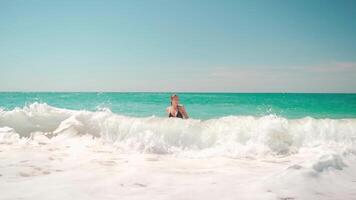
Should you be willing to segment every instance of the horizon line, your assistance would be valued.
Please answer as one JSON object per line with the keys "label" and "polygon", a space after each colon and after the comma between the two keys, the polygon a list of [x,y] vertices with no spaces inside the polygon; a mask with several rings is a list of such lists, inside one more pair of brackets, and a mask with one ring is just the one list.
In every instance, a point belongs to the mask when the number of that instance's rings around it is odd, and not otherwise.
{"label": "horizon line", "polygon": [[201,93],[199,94],[206,93],[210,93],[231,94],[356,94],[356,92],[301,92],[297,91],[279,92],[275,92],[269,91],[263,92],[259,91],[253,92],[229,91],[93,91],[59,91],[61,90],[55,91],[21,91],[23,90],[15,91],[5,91],[7,90],[1,91],[0,89],[0,93]]}

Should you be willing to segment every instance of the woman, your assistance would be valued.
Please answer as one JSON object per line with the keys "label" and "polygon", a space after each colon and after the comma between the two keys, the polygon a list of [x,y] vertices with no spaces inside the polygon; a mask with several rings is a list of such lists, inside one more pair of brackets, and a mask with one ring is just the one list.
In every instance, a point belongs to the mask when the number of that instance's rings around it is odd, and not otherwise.
{"label": "woman", "polygon": [[171,117],[177,118],[188,119],[188,115],[183,105],[179,105],[179,98],[176,94],[172,94],[170,98],[171,104],[167,109],[168,116]]}

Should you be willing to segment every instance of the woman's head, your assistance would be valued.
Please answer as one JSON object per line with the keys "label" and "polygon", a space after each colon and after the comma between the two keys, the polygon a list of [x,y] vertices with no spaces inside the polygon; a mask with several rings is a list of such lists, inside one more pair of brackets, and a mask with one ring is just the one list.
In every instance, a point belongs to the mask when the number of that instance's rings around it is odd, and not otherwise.
{"label": "woman's head", "polygon": [[176,106],[179,104],[179,99],[178,95],[174,94],[172,94],[170,98],[171,102],[171,105]]}

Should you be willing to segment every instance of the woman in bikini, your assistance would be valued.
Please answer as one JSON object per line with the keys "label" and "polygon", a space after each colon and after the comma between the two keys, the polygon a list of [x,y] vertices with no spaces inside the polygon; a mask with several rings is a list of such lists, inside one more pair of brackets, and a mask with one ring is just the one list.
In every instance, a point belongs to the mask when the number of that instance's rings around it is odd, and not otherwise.
{"label": "woman in bikini", "polygon": [[177,118],[187,119],[189,118],[187,113],[183,105],[179,105],[179,97],[175,94],[174,94],[170,96],[171,106],[168,107],[167,110],[168,117],[172,117]]}

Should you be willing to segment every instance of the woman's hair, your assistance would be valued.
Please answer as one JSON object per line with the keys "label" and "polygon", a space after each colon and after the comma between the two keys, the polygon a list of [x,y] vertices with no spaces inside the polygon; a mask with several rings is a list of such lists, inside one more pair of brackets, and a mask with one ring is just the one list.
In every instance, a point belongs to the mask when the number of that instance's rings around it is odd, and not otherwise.
{"label": "woman's hair", "polygon": [[174,93],[174,94],[171,95],[170,100],[171,106],[172,104],[172,102],[173,98],[178,97],[178,95]]}

